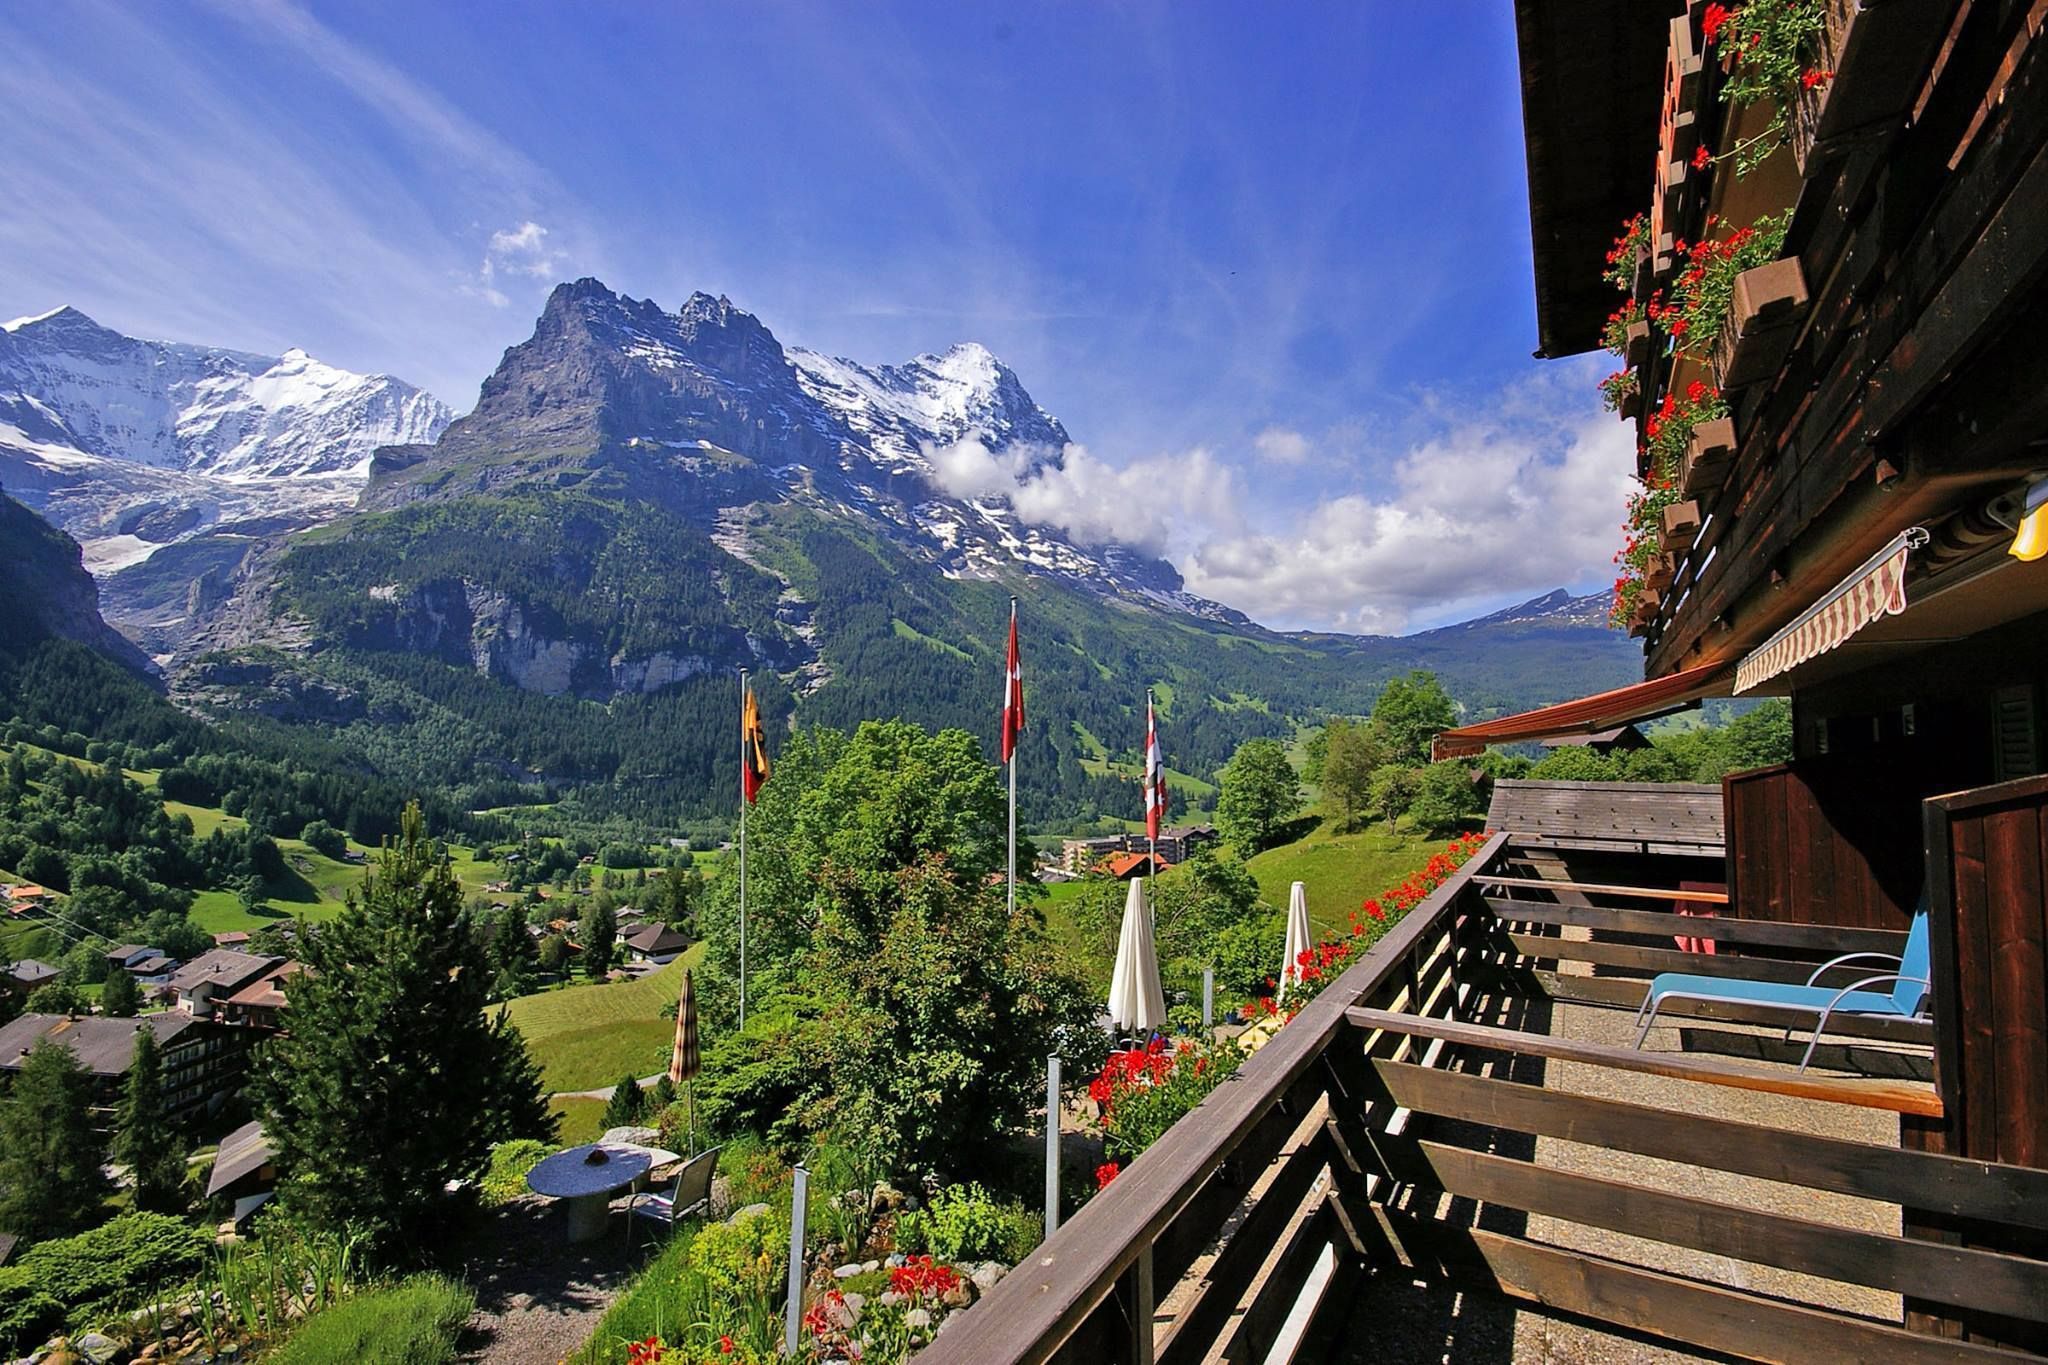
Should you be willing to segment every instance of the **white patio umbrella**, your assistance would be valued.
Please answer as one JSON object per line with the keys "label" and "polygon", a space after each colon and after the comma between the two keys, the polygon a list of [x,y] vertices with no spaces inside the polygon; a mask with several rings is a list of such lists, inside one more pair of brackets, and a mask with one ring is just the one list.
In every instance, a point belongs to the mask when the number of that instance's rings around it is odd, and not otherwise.
{"label": "white patio umbrella", "polygon": [[1153,928],[1142,879],[1131,879],[1108,1001],[1110,1019],[1117,1028],[1143,1033],[1164,1025],[1167,1015],[1157,964]]}
{"label": "white patio umbrella", "polygon": [[1283,960],[1276,1000],[1284,1000],[1289,983],[1299,971],[1299,956],[1311,947],[1310,926],[1303,881],[1296,881],[1292,883],[1286,927]]}

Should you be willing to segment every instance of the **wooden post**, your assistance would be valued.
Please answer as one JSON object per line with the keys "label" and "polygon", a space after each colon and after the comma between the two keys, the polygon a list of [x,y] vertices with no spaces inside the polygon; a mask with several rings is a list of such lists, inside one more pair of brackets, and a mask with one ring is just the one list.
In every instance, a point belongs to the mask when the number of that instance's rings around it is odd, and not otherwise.
{"label": "wooden post", "polygon": [[804,1165],[800,1164],[794,1168],[792,1216],[788,1279],[788,1298],[785,1317],[785,1355],[790,1358],[797,1357],[802,1311],[804,1244],[807,1209],[808,1172]]}
{"label": "wooden post", "polygon": [[1126,1359],[1133,1365],[1154,1365],[1153,1322],[1155,1307],[1152,1245],[1148,1242],[1140,1252],[1138,1258],[1119,1280],[1117,1294],[1125,1313],[1130,1334],[1130,1350]]}

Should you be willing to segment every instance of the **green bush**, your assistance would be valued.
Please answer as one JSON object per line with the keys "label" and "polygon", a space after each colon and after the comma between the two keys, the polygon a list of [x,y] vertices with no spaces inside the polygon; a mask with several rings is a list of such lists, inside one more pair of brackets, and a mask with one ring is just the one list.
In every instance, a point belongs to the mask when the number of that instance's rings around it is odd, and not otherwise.
{"label": "green bush", "polygon": [[787,1265],[790,1224],[789,1214],[773,1209],[753,1216],[705,1226],[698,1231],[692,1243],[689,1258],[690,1268],[700,1275],[715,1296],[762,1299],[781,1285]]}
{"label": "green bush", "polygon": [[1015,1265],[1043,1240],[1043,1218],[1017,1204],[998,1202],[979,1182],[942,1188],[934,1195],[921,1222],[921,1233],[933,1257],[949,1263],[992,1259]]}
{"label": "green bush", "polygon": [[106,1316],[141,1305],[187,1283],[203,1265],[208,1241],[203,1233],[177,1219],[160,1214],[138,1213],[122,1216],[86,1233],[38,1244],[22,1254],[15,1265],[0,1271],[0,1339],[16,1350],[33,1346],[58,1325],[89,1325]]}
{"label": "green bush", "polygon": [[476,1306],[471,1289],[439,1276],[418,1274],[389,1287],[360,1292],[306,1319],[268,1359],[274,1365],[352,1365],[356,1362],[377,1362],[381,1365],[442,1365],[455,1359],[458,1338]]}
{"label": "green bush", "polygon": [[1215,952],[1216,980],[1223,991],[1239,998],[1269,995],[1272,989],[1265,983],[1278,972],[1284,947],[1285,923],[1283,914],[1275,913],[1243,920],[1226,928],[1217,936]]}
{"label": "green bush", "polygon": [[515,1139],[496,1144],[491,1150],[487,1169],[480,1182],[480,1193],[485,1204],[491,1206],[504,1204],[526,1192],[526,1174],[540,1161],[555,1151],[554,1147],[534,1139]]}

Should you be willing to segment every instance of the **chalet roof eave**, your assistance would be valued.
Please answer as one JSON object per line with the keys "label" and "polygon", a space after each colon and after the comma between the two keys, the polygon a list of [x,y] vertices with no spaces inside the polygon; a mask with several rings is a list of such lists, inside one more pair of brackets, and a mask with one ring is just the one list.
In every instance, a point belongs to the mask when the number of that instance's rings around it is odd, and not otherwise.
{"label": "chalet roof eave", "polygon": [[1654,176],[1664,61],[1670,20],[1681,8],[1664,0],[1516,0],[1515,7],[1540,355],[1559,358],[1596,348],[1603,322],[1618,298],[1601,275],[1605,253],[1624,220],[1647,206]]}

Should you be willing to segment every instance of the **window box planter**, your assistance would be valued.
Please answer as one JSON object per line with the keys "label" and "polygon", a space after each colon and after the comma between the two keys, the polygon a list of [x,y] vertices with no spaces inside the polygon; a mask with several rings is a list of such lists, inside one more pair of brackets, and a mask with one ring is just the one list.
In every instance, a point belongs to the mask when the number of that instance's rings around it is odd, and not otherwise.
{"label": "window box planter", "polygon": [[1693,431],[1683,462],[1680,486],[1688,497],[1695,498],[1722,486],[1733,463],[1736,447],[1733,419],[1720,418],[1699,424]]}
{"label": "window box planter", "polygon": [[1630,324],[1627,330],[1624,357],[1625,364],[1632,368],[1641,366],[1649,357],[1652,343],[1649,323],[1645,320],[1639,320]]}
{"label": "window box planter", "polygon": [[1682,205],[1689,168],[1685,161],[1675,159],[1665,163],[1660,179],[1661,215],[1664,221],[1677,221]]}
{"label": "window box planter", "polygon": [[1651,560],[1645,571],[1644,581],[1647,588],[1660,593],[1671,585],[1675,578],[1676,563],[1673,555],[1660,553]]}
{"label": "window box planter", "polygon": [[1661,602],[1661,594],[1653,589],[1646,588],[1639,593],[1629,621],[1629,634],[1633,637],[1645,636],[1657,618]]}
{"label": "window box planter", "polygon": [[1698,501],[1688,499],[1671,504],[1663,509],[1662,541],[1664,552],[1670,553],[1689,545],[1701,527]]}
{"label": "window box planter", "polygon": [[1718,383],[1724,391],[1736,389],[1776,373],[1792,343],[1808,303],[1807,288],[1798,257],[1786,257],[1736,275],[1727,318],[1715,343],[1713,361]]}
{"label": "window box planter", "polygon": [[1946,32],[1952,7],[1919,0],[1829,0],[1817,67],[1834,73],[1829,81],[1799,95],[1789,117],[1794,158],[1801,176],[1811,177],[1845,147],[1864,138],[1884,136],[1900,126],[1919,92],[1920,81]]}

